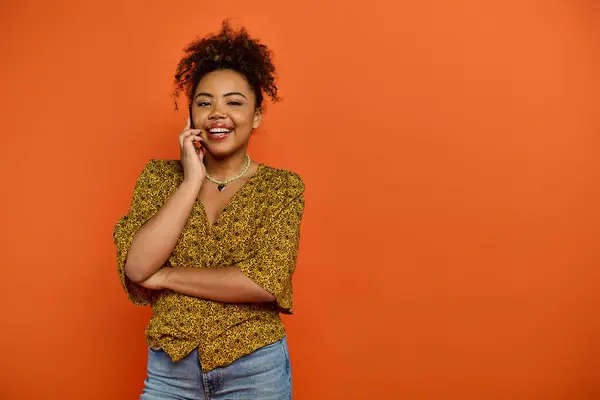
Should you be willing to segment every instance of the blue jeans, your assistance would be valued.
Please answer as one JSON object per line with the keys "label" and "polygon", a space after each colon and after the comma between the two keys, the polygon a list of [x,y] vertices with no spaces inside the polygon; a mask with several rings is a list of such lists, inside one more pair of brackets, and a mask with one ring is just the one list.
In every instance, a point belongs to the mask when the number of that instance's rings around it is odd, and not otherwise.
{"label": "blue jeans", "polygon": [[292,390],[291,369],[287,341],[285,337],[279,341],[261,348],[235,361],[230,365],[203,373],[199,361],[197,349],[183,359],[175,363],[171,360],[170,356],[162,351],[149,348],[148,361],[148,374],[140,400],[176,399],[181,400],[233,400],[237,399],[252,400],[288,400],[292,398]]}

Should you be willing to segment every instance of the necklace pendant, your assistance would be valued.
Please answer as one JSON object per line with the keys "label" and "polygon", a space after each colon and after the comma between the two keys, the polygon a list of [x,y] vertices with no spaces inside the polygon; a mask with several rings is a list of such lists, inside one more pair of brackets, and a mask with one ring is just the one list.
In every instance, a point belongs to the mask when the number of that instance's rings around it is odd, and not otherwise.
{"label": "necklace pendant", "polygon": [[220,192],[224,190],[225,186],[224,184],[219,184],[217,187],[218,191]]}

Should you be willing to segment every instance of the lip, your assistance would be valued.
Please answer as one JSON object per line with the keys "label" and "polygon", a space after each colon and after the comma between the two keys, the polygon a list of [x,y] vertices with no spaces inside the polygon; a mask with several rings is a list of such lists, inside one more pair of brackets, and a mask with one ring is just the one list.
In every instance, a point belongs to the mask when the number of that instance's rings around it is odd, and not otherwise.
{"label": "lip", "polygon": [[235,129],[230,125],[221,123],[215,123],[208,126],[207,130],[221,128],[231,130]]}
{"label": "lip", "polygon": [[[207,138],[211,140],[218,141],[226,139],[229,136],[233,133],[234,129],[232,126],[226,124],[222,124],[216,123],[209,126],[206,131]],[[231,132],[224,134],[218,134],[220,135],[210,133],[211,128],[212,129],[218,129],[218,128],[231,130],[229,131]]]}

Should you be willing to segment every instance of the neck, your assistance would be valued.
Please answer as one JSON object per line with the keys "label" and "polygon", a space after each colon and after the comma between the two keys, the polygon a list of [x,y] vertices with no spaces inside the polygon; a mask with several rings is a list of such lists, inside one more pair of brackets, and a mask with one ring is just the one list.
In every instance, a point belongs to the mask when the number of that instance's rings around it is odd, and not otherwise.
{"label": "neck", "polygon": [[224,158],[217,158],[207,153],[205,154],[204,163],[208,174],[215,179],[220,180],[226,180],[240,173],[246,164],[247,162],[246,152],[243,151]]}

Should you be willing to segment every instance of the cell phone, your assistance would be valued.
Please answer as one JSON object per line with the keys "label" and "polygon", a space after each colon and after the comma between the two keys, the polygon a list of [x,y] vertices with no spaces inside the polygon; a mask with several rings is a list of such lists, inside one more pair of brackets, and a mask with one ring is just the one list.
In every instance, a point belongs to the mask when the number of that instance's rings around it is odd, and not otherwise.
{"label": "cell phone", "polygon": [[[192,105],[191,105],[187,108],[189,109],[190,127],[191,129],[195,129],[194,120],[193,122],[192,113]],[[203,144],[201,142],[193,141],[193,144],[197,152],[203,147]]]}
{"label": "cell phone", "polygon": [[195,129],[194,121],[192,115],[192,105],[189,105],[188,109],[189,109],[190,126],[191,129]]}

